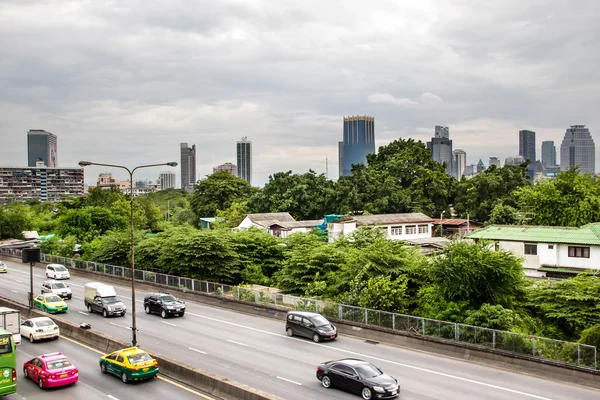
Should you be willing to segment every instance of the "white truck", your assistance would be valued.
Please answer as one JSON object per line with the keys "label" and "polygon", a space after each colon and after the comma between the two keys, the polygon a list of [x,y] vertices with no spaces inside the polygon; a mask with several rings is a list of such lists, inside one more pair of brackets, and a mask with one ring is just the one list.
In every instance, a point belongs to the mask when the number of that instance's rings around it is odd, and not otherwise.
{"label": "white truck", "polygon": [[126,307],[117,296],[114,287],[100,282],[91,282],[84,285],[84,303],[89,313],[97,312],[102,314],[105,318],[111,316],[124,316],[126,313]]}
{"label": "white truck", "polygon": [[21,324],[20,317],[20,311],[12,309],[5,307],[0,307],[0,327],[13,334],[13,337],[15,344],[21,344],[20,325]]}

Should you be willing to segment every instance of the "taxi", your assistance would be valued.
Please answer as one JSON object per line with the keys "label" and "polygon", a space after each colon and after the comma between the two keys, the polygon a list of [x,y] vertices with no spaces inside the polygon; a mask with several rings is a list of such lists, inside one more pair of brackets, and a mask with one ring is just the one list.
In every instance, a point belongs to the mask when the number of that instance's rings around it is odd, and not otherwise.
{"label": "taxi", "polygon": [[130,347],[113,352],[102,357],[99,362],[102,373],[109,373],[120,377],[124,383],[131,381],[149,379],[155,377],[159,371],[158,362],[146,352],[136,347]]}
{"label": "taxi", "polygon": [[4,262],[0,261],[0,273],[6,273],[8,272],[8,268],[6,264]]}
{"label": "taxi", "polygon": [[45,312],[51,313],[66,312],[68,311],[68,307],[67,303],[63,300],[58,295],[50,293],[41,294],[34,299],[34,307],[39,309]]}
{"label": "taxi", "polygon": [[24,363],[23,372],[25,377],[32,380],[37,383],[40,388],[45,388],[56,387],[74,384],[78,381],[78,370],[65,355],[59,352],[40,355]]}

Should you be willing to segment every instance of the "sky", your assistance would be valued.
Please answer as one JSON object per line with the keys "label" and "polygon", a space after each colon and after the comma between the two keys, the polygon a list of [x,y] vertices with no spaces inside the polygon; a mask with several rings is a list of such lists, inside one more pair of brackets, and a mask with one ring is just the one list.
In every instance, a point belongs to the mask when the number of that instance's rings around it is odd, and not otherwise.
{"label": "sky", "polygon": [[[218,0],[0,0],[0,166],[27,166],[26,131],[42,128],[57,135],[59,167],[76,167],[79,160],[130,166],[180,161],[180,142],[196,144],[198,179],[202,179],[221,163],[236,162],[236,142],[246,135],[253,146],[253,185],[261,186],[277,171],[327,173],[332,180],[338,177],[338,143],[342,138],[344,115],[374,115],[376,147],[402,137],[427,142],[433,135],[435,125],[449,126],[454,148],[466,150],[468,164],[494,156],[502,159],[518,154],[518,130],[535,130],[539,159],[542,140],[554,140],[558,151],[567,126],[586,124],[598,145],[600,126],[600,9],[596,0],[478,0],[360,1]],[[115,179],[127,179],[123,171],[97,167],[86,167],[86,184],[94,185],[99,172],[112,172]],[[138,170],[134,178],[154,180],[165,167]],[[172,167],[179,183],[180,170]]]}

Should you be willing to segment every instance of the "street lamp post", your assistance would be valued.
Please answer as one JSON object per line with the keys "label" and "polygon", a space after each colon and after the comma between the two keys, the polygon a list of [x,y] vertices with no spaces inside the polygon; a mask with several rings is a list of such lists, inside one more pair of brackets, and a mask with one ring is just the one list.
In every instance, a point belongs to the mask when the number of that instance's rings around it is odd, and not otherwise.
{"label": "street lamp post", "polygon": [[176,162],[172,162],[137,166],[131,170],[124,166],[111,164],[97,163],[86,161],[80,161],[79,164],[82,167],[90,166],[93,165],[125,169],[129,174],[130,180],[130,223],[131,245],[131,280],[132,302],[132,308],[131,312],[132,318],[132,324],[131,328],[132,332],[132,346],[137,346],[137,341],[136,309],[135,290],[135,275],[134,252],[134,224],[133,201],[133,174],[137,169],[160,166],[168,166],[175,167],[179,164]]}

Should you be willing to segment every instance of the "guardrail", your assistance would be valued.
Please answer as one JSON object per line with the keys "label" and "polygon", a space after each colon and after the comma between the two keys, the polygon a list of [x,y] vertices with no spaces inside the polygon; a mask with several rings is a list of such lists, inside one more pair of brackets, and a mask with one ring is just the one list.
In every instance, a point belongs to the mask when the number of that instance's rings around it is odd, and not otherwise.
{"label": "guardrail", "polygon": [[[369,326],[385,328],[418,336],[431,337],[535,358],[541,360],[550,360],[588,369],[598,370],[597,351],[595,346],[480,327],[457,323],[364,308],[315,299],[306,298],[189,278],[135,269],[135,281],[158,284],[185,291],[231,298],[242,301],[265,305],[273,305],[295,310],[318,312],[333,319],[363,324]],[[124,267],[44,254],[40,254],[42,262],[62,264],[69,268],[81,269],[116,277],[131,279],[131,269]],[[21,249],[0,249],[0,254],[21,258]]]}

